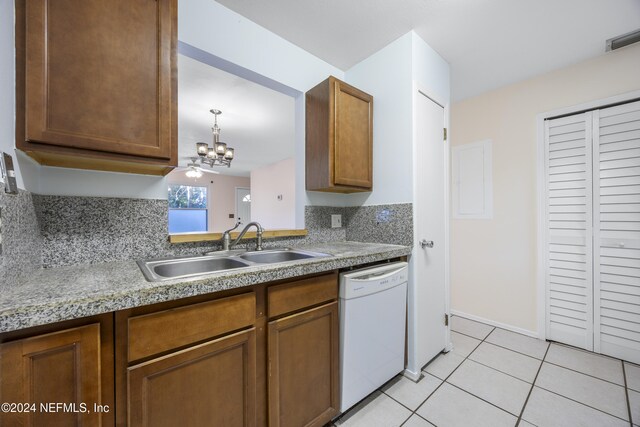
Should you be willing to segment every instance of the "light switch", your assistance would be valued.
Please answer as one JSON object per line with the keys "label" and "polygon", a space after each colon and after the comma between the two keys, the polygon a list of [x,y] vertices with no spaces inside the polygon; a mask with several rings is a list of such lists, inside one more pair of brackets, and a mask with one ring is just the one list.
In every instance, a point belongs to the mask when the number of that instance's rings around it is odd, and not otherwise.
{"label": "light switch", "polygon": [[342,215],[340,214],[332,214],[331,217],[331,227],[334,228],[341,228],[342,226]]}
{"label": "light switch", "polygon": [[18,194],[16,179],[16,175],[13,164],[13,160],[10,154],[2,152],[0,156],[0,169],[2,173],[2,177],[4,180],[5,188],[5,192],[11,194]]}

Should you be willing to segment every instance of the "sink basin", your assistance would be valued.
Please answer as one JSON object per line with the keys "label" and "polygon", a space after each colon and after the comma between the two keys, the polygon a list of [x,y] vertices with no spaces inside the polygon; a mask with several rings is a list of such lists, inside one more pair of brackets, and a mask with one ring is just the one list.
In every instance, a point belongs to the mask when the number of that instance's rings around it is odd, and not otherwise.
{"label": "sink basin", "polygon": [[137,262],[146,279],[152,282],[191,277],[249,267],[264,264],[272,264],[305,259],[330,256],[331,255],[287,248],[281,249],[272,249],[261,251],[248,252],[238,250],[213,252],[204,256],[171,258],[146,260]]}
{"label": "sink basin", "polygon": [[149,261],[139,261],[138,263],[147,280],[152,281],[157,281],[177,278],[188,277],[246,267],[250,264],[235,257],[226,257],[208,256],[206,257],[178,258],[176,259]]}
{"label": "sink basin", "polygon": [[239,257],[245,260],[257,263],[275,263],[319,257],[320,256],[327,256],[326,254],[322,254],[288,249],[283,249],[279,250],[269,250],[250,252],[240,255]]}

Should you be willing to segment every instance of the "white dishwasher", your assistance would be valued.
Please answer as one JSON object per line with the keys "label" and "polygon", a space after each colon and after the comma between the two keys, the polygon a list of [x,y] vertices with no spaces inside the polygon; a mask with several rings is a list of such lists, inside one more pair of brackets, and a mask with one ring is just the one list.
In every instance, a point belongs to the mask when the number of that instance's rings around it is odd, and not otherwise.
{"label": "white dishwasher", "polygon": [[341,412],[345,411],[396,375],[405,369],[405,338],[408,270],[406,262],[396,262],[340,274],[340,326]]}

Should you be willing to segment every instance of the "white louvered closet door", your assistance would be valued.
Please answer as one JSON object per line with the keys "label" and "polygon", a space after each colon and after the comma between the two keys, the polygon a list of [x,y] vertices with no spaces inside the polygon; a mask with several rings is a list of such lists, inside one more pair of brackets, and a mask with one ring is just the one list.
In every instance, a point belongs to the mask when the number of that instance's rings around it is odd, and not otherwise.
{"label": "white louvered closet door", "polygon": [[546,216],[546,318],[547,338],[586,349],[593,349],[592,210],[592,112],[545,121]]}
{"label": "white louvered closet door", "polygon": [[593,111],[594,217],[594,351],[640,364],[640,101]]}

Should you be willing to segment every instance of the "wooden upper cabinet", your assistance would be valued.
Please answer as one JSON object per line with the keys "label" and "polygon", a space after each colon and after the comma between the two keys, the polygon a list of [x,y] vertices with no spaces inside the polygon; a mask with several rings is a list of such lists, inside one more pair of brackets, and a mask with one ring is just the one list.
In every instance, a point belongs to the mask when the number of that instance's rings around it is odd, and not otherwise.
{"label": "wooden upper cabinet", "polygon": [[177,163],[177,64],[176,54],[177,32],[177,0],[16,0],[17,92],[17,146],[43,164],[49,165],[132,172],[162,174],[168,172]]}
{"label": "wooden upper cabinet", "polygon": [[347,193],[369,191],[373,189],[372,175],[373,169],[372,153],[373,149],[373,97],[364,92],[333,77],[329,78],[306,92],[306,189],[310,191],[319,191]]}

